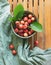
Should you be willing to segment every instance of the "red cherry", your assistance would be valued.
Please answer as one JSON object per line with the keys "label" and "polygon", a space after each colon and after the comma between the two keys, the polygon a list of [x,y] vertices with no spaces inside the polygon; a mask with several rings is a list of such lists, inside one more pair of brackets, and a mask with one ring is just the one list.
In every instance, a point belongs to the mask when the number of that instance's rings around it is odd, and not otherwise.
{"label": "red cherry", "polygon": [[27,37],[28,35],[28,33],[24,33],[24,37]]}
{"label": "red cherry", "polygon": [[30,24],[31,23],[31,19],[28,19],[28,23]]}
{"label": "red cherry", "polygon": [[19,33],[23,33],[23,30],[19,30]]}
{"label": "red cherry", "polygon": [[23,36],[23,30],[19,30],[19,33],[17,33],[21,36]]}
{"label": "red cherry", "polygon": [[18,24],[21,22],[17,21],[15,23],[16,25],[20,25]]}
{"label": "red cherry", "polygon": [[17,54],[16,50],[12,50],[12,54],[15,55]]}
{"label": "red cherry", "polygon": [[24,33],[28,33],[28,29],[26,29],[25,31],[24,29]]}
{"label": "red cherry", "polygon": [[31,18],[32,18],[32,14],[29,14],[28,17]]}
{"label": "red cherry", "polygon": [[22,19],[21,24],[24,24],[24,21]]}
{"label": "red cherry", "polygon": [[25,22],[25,25],[29,25],[28,22]]}
{"label": "red cherry", "polygon": [[35,19],[35,17],[32,17],[31,20],[34,21]]}
{"label": "red cherry", "polygon": [[40,42],[36,41],[34,42],[34,46],[38,46],[38,43]]}
{"label": "red cherry", "polygon": [[23,29],[25,29],[29,26],[25,25],[24,24]]}
{"label": "red cherry", "polygon": [[30,30],[28,33],[30,36],[32,34]]}
{"label": "red cherry", "polygon": [[32,30],[30,30],[32,34],[33,32],[35,31],[31,29]]}
{"label": "red cherry", "polygon": [[24,17],[24,21],[27,21],[28,19],[28,17]]}
{"label": "red cherry", "polygon": [[19,33],[20,36],[24,36],[24,34],[23,33]]}
{"label": "red cherry", "polygon": [[14,32],[15,31],[17,34],[18,32],[18,28],[15,28]]}
{"label": "red cherry", "polygon": [[10,44],[9,47],[11,50],[14,49],[14,45],[12,44]]}
{"label": "red cherry", "polygon": [[23,25],[21,23],[19,26],[19,29],[23,29]]}
{"label": "red cherry", "polygon": [[17,21],[15,22],[17,29],[18,27],[20,23],[21,22]]}

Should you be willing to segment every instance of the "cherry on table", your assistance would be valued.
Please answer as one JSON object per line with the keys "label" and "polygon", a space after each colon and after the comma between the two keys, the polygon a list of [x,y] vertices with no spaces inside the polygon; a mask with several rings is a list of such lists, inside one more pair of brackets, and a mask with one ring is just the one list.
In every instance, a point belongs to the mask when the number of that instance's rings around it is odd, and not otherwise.
{"label": "cherry on table", "polygon": [[12,54],[15,55],[17,54],[16,50],[12,50]]}
{"label": "cherry on table", "polygon": [[37,39],[34,43],[34,46],[38,46],[39,43]]}
{"label": "cherry on table", "polygon": [[14,45],[12,44],[10,44],[9,47],[11,50],[14,49]]}

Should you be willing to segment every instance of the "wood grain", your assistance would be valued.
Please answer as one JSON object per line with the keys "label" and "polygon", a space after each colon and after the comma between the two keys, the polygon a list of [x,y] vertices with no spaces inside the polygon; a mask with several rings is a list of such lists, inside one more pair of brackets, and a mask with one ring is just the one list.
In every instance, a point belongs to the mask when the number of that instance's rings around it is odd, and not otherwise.
{"label": "wood grain", "polygon": [[10,5],[10,9],[11,13],[13,8],[12,7],[12,0],[8,0]]}
{"label": "wood grain", "polygon": [[[43,24],[44,20],[44,1],[43,0],[39,0],[39,23],[41,23],[44,29],[44,22]],[[38,33],[39,46],[42,48],[44,48],[44,39],[45,41],[44,37],[44,33],[43,35],[44,31],[40,33]]]}
{"label": "wood grain", "polygon": [[14,9],[15,8],[17,4],[17,0],[13,0],[13,11]]}
{"label": "wood grain", "polygon": [[45,0],[45,47],[47,48],[51,48],[51,0]]}
{"label": "wood grain", "polygon": [[34,13],[38,19],[38,0],[34,0]]}
{"label": "wood grain", "polygon": [[32,12],[32,0],[29,0],[29,11]]}

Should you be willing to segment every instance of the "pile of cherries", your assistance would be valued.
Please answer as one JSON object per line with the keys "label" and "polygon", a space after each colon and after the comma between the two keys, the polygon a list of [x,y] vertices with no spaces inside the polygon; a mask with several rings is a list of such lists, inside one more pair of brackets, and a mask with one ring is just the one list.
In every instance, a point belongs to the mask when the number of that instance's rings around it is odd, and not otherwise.
{"label": "pile of cherries", "polygon": [[21,36],[25,37],[29,36],[34,33],[34,32],[35,31],[30,28],[29,27],[32,22],[35,22],[35,18],[36,20],[35,16],[34,16],[30,13],[25,16],[23,16],[22,20],[18,21],[15,22],[14,27],[15,25],[14,29],[15,33]]}

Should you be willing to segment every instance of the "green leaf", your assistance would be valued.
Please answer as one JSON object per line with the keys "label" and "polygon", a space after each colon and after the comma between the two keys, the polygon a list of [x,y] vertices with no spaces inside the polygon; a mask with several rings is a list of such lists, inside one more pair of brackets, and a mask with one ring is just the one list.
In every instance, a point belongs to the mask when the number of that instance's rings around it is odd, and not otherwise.
{"label": "green leaf", "polygon": [[14,21],[19,20],[21,20],[24,14],[24,11],[22,11],[18,13],[16,17],[15,15],[13,18]]}
{"label": "green leaf", "polygon": [[22,11],[18,13],[17,20],[21,20],[24,14],[24,11]]}
{"label": "green leaf", "polygon": [[11,21],[12,23],[13,18],[11,15],[9,18],[10,23]]}
{"label": "green leaf", "polygon": [[24,14],[24,9],[22,5],[20,4],[16,6],[13,12],[13,17],[10,17],[10,21],[13,22],[17,20],[21,20]]}
{"label": "green leaf", "polygon": [[42,25],[36,21],[34,22],[30,25],[30,27],[31,29],[38,32],[42,32],[43,28],[42,30]]}
{"label": "green leaf", "polygon": [[24,9],[22,5],[20,4],[18,5],[17,5],[13,11],[13,13],[14,17],[18,15],[19,12],[24,11]]}

